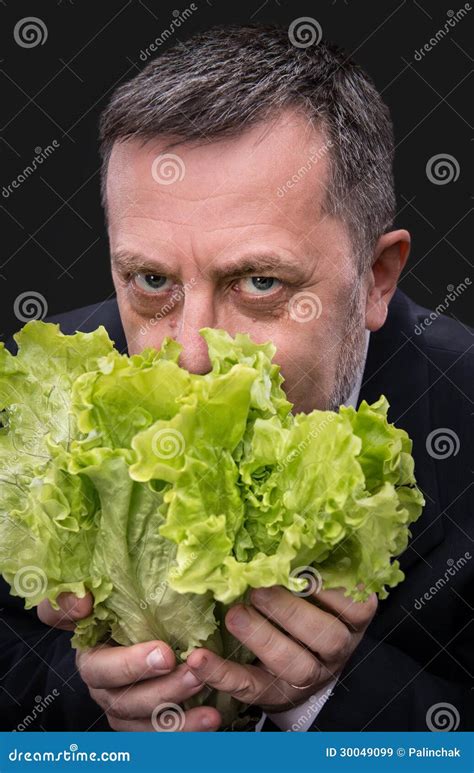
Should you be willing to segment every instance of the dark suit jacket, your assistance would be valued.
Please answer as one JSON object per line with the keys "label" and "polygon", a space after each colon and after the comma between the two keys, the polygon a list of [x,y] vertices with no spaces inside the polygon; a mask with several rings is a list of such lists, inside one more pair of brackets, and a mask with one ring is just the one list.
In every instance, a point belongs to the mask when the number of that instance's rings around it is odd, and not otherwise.
{"label": "dark suit jacket", "polygon": [[[421,334],[419,324],[430,314],[398,290],[390,304],[387,322],[379,332],[371,335],[360,400],[374,401],[384,392],[391,404],[389,419],[407,430],[413,440],[416,476],[427,502],[424,512],[412,529],[412,539],[400,562],[407,578],[382,603],[364,638],[347,664],[332,695],[314,721],[311,730],[425,730],[438,720],[436,704],[449,704],[447,711],[458,730],[474,729],[473,709],[474,689],[474,559],[473,528],[474,514],[471,475],[473,442],[472,419],[472,388],[474,372],[471,348],[473,332],[449,317],[438,316]],[[24,612],[22,601],[11,597],[3,581],[0,589],[2,613],[0,629],[0,729],[13,729],[31,713],[39,697],[59,693],[49,707],[27,723],[27,729],[66,730],[109,729],[106,721],[76,672],[68,633],[49,629],[39,622],[34,611]],[[127,349],[115,299],[54,317],[64,332],[91,331],[103,323],[121,351]],[[432,431],[448,429],[454,442],[453,454],[446,456],[442,446],[428,440]],[[267,720],[264,730],[277,729]]]}

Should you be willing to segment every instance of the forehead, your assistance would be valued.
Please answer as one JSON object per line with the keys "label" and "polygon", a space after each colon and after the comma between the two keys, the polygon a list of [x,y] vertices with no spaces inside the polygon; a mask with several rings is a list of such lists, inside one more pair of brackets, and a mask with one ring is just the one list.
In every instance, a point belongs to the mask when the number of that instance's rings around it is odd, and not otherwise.
{"label": "forehead", "polygon": [[306,240],[320,232],[323,237],[327,224],[327,217],[321,214],[327,186],[331,146],[321,129],[314,128],[306,117],[294,111],[287,111],[275,119],[258,125],[235,137],[200,144],[176,143],[170,146],[170,139],[158,137],[145,143],[133,140],[115,144],[110,157],[107,180],[107,197],[111,242],[118,241],[124,232],[140,239],[145,250],[147,238],[180,244],[198,234],[200,239],[206,235],[213,241],[246,238],[271,232],[280,235],[282,241]]}

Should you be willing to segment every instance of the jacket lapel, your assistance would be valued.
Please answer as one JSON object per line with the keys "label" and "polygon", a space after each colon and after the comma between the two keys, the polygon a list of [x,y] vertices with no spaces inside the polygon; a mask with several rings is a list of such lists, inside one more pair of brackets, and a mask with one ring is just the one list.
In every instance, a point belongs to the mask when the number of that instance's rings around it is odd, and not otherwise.
{"label": "jacket lapel", "polygon": [[412,537],[406,550],[399,558],[402,571],[424,558],[445,536],[440,510],[434,461],[426,451],[426,439],[431,429],[429,411],[429,383],[427,361],[419,352],[420,340],[416,347],[411,342],[415,335],[415,326],[417,321],[415,304],[401,291],[397,290],[390,304],[387,321],[379,331],[371,334],[365,369],[358,402],[364,399],[370,404],[384,394],[390,403],[389,420],[407,431],[413,442],[413,452],[417,483],[425,496],[426,504],[422,514],[416,523],[410,529]]}

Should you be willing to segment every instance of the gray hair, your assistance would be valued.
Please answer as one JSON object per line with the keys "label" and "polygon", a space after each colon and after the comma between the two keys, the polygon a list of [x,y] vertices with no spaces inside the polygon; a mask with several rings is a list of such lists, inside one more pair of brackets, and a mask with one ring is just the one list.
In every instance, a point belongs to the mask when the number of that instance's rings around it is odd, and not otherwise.
{"label": "gray hair", "polygon": [[286,29],[276,26],[256,26],[216,27],[196,34],[184,43],[177,43],[151,61],[136,77],[117,88],[101,117],[100,128],[102,167],[101,187],[103,204],[106,210],[106,177],[109,158],[114,142],[133,138],[146,141],[160,135],[181,142],[208,142],[224,137],[232,137],[261,122],[275,118],[286,108],[300,109],[328,141],[330,168],[323,213],[338,217],[345,222],[361,272],[370,266],[374,247],[379,237],[392,226],[395,210],[393,170],[394,138],[389,111],[368,75],[339,48],[324,42],[302,48],[292,44]]}

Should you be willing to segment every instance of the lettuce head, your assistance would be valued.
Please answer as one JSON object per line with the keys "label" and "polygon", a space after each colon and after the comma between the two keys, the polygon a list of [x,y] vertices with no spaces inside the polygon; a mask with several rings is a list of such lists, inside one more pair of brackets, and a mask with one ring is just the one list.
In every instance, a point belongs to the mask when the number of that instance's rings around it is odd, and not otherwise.
{"label": "lettuce head", "polygon": [[387,420],[388,401],[382,396],[374,404],[294,415],[285,394],[272,343],[256,344],[244,333],[231,337],[223,330],[203,329],[213,370],[204,375],[191,374],[179,365],[180,345],[166,338],[160,350],[147,349],[132,357],[118,353],[103,326],[91,333],[62,334],[57,325],[34,321],[15,335],[19,352],[14,356],[0,344],[0,572],[29,609],[47,598],[54,605],[59,594],[67,590],[81,596],[90,591],[95,601],[92,615],[78,624],[72,644],[87,648],[110,638],[123,645],[154,639],[166,640],[181,659],[194,647],[204,645],[241,660],[250,656],[223,630],[223,611],[251,588],[278,584],[303,594],[311,571],[325,589],[341,587],[354,599],[362,600],[375,591],[381,599],[404,578],[396,558],[407,546],[410,524],[419,517],[425,500],[415,482],[411,439]]}

